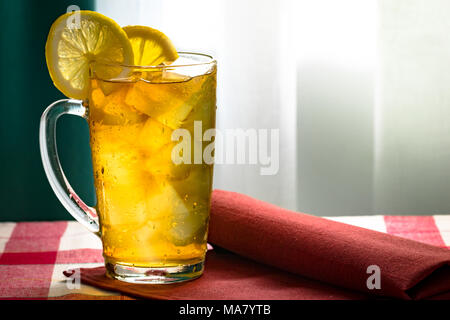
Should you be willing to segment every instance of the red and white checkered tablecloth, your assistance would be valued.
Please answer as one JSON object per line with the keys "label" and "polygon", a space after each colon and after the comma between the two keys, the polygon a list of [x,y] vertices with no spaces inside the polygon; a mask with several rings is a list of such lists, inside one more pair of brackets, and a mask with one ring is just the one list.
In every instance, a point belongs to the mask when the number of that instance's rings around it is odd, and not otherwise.
{"label": "red and white checkered tablecloth", "polygon": [[[103,260],[100,240],[75,221],[59,221],[57,222],[40,222],[0,223],[0,299],[65,299],[72,298],[117,299],[126,298],[115,292],[110,292],[70,281],[63,275],[62,271],[84,267],[95,267],[103,265]],[[433,216],[368,216],[334,217],[330,219],[415,240],[442,247],[450,247],[450,215],[437,215]]]}

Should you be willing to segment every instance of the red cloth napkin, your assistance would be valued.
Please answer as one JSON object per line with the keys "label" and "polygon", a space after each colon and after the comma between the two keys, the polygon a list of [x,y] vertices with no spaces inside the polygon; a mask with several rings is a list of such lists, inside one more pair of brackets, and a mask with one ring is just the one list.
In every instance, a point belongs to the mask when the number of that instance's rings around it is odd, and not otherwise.
{"label": "red cloth napkin", "polygon": [[[185,283],[169,285],[136,285],[106,278],[104,268],[81,269],[81,282],[139,297],[161,299],[367,299],[371,294],[408,299],[446,297],[450,291],[450,250],[437,247],[301,213],[292,212],[238,193],[215,190],[212,197],[209,242],[230,251],[217,249],[207,254],[205,273],[200,279]],[[367,289],[367,279],[372,275],[367,273],[367,268],[372,265],[379,267],[381,276],[380,289]]]}
{"label": "red cloth napkin", "polygon": [[[292,212],[238,193],[216,190],[213,194],[211,215],[209,241],[235,253],[281,269],[342,287],[380,295],[408,299],[420,299],[450,291],[450,250],[429,245],[406,239],[301,213]],[[381,288],[369,290],[367,286],[368,273],[367,268],[372,265],[379,266],[381,277]]]}

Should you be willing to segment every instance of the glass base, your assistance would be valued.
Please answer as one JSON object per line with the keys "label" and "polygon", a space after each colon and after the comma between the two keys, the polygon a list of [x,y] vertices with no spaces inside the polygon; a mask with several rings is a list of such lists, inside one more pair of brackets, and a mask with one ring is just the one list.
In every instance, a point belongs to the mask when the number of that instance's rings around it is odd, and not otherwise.
{"label": "glass base", "polygon": [[106,263],[106,274],[110,277],[122,281],[131,283],[148,284],[164,284],[180,282],[196,279],[202,275],[204,268],[204,261],[193,264],[170,267],[137,267],[115,263]]}

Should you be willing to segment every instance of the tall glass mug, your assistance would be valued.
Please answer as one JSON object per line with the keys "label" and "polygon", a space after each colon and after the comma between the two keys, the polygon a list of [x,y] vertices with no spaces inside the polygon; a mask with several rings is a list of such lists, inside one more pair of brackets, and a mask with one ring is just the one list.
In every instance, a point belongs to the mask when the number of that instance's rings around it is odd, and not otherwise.
{"label": "tall glass mug", "polygon": [[[88,101],[60,100],[49,106],[42,115],[40,129],[40,147],[44,168],[52,188],[64,206],[74,218],[101,238],[107,274],[111,277],[128,282],[143,283],[167,283],[193,279],[202,275],[206,250],[213,170],[212,161],[204,161],[203,153],[211,145],[211,141],[202,141],[203,131],[215,128],[216,94],[216,63],[212,57],[201,54],[180,53],[180,59],[172,65],[143,66],[104,65],[98,70],[110,70],[119,77],[109,78],[107,74],[97,74],[95,64],[91,71],[91,87]],[[95,208],[88,207],[76,194],[68,182],[59,163],[56,146],[55,133],[57,119],[64,114],[79,115],[89,122],[90,139],[97,203]]]}

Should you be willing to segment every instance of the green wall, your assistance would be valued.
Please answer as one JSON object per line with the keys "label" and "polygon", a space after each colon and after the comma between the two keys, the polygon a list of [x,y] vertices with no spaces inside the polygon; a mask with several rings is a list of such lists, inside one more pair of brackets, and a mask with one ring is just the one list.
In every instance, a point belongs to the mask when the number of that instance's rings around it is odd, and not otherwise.
{"label": "green wall", "polygon": [[[3,206],[0,210],[0,221],[23,221],[66,220],[72,218],[59,202],[51,189],[44,172],[40,158],[38,137],[40,116],[45,108],[54,101],[65,97],[53,86],[47,71],[44,50],[47,34],[53,21],[67,10],[68,5],[77,5],[82,9],[94,9],[94,1],[90,0],[79,1],[73,0],[68,1],[0,0],[0,18],[2,30],[0,34],[0,103],[1,109],[0,126],[1,156],[0,165],[1,179],[0,202]],[[90,205],[95,203],[89,145],[88,128],[83,119],[70,116],[66,116],[60,119],[58,127],[58,145],[60,158],[67,177],[78,194]]]}

